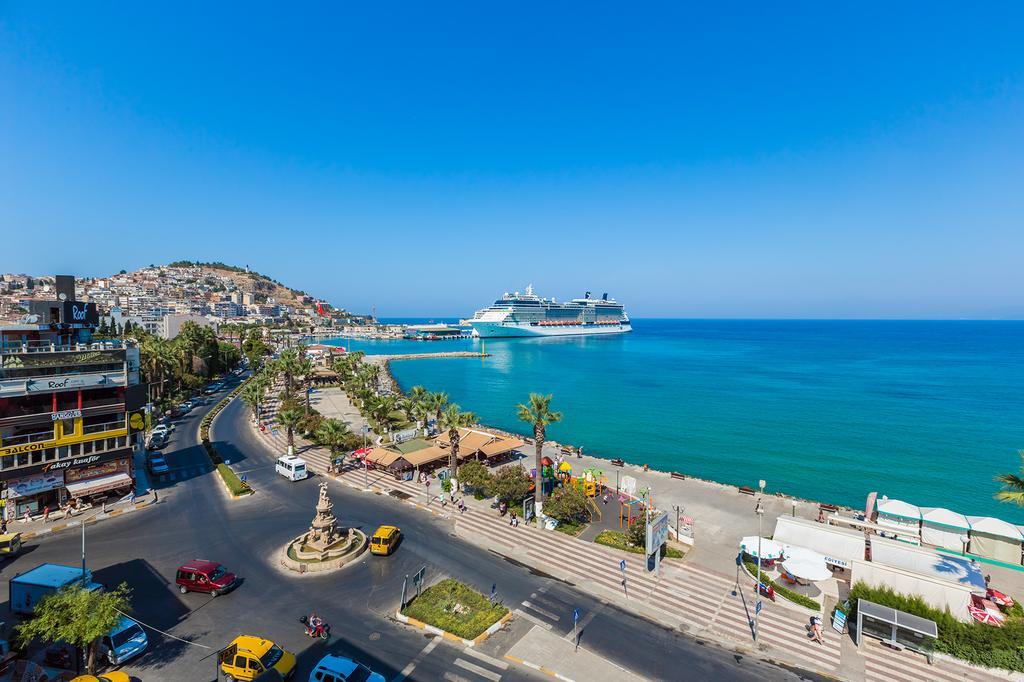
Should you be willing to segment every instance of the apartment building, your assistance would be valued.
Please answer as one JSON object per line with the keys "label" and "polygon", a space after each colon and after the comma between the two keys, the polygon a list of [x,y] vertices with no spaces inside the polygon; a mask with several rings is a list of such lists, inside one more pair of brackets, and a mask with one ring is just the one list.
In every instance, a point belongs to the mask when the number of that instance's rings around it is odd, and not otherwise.
{"label": "apartment building", "polygon": [[145,428],[146,389],[139,378],[139,349],[129,342],[92,340],[100,315],[95,303],[74,300],[74,278],[58,276],[54,301],[32,301],[29,314],[20,323],[0,325],[0,496],[8,520],[41,512],[47,505],[51,510],[72,499],[87,499],[110,494],[127,494],[134,486],[133,458]]}

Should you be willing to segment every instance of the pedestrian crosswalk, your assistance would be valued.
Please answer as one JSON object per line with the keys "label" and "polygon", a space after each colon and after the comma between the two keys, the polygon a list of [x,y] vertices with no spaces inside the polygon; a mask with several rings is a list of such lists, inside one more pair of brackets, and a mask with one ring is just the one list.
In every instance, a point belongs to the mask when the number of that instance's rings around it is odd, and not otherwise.
{"label": "pedestrian crosswalk", "polygon": [[987,673],[982,670],[940,661],[930,664],[924,656],[907,650],[896,651],[869,637],[865,637],[859,647],[865,659],[865,681],[870,682],[917,682],[924,680],[939,682],[962,682],[966,680],[987,682],[1006,681],[1006,677]]}

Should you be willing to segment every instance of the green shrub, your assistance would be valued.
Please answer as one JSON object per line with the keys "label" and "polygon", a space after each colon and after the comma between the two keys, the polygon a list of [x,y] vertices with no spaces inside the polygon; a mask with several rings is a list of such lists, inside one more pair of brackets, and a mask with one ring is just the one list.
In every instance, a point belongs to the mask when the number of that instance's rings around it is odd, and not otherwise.
{"label": "green shrub", "polygon": [[851,590],[849,600],[852,606],[851,620],[855,617],[857,599],[863,599],[937,622],[938,635],[935,650],[964,660],[977,665],[1024,672],[1024,621],[1017,611],[1011,610],[1004,627],[995,627],[975,622],[963,622],[955,618],[948,610],[939,610],[929,605],[919,596],[898,593],[886,587],[870,587],[858,581]]}
{"label": "green shrub", "polygon": [[493,604],[485,597],[468,586],[453,579],[448,578],[428,588],[403,609],[402,614],[439,628],[445,631],[466,639],[473,639],[507,614],[509,609],[500,604]]}
{"label": "green shrub", "polygon": [[583,492],[572,486],[557,488],[548,500],[544,501],[543,513],[554,518],[563,523],[577,523],[583,521],[588,515],[588,498]]}
{"label": "green shrub", "polygon": [[[631,553],[645,555],[645,547],[631,544],[626,534],[618,531],[604,530],[595,538],[594,542],[600,544]],[[667,544],[662,546],[662,558],[677,558],[681,559],[685,556],[683,552],[675,548],[669,547]]]}
{"label": "green shrub", "polygon": [[252,488],[246,483],[241,480],[230,467],[223,463],[218,463],[216,467],[219,474],[233,496],[237,496],[249,494],[253,492]]}
{"label": "green shrub", "polygon": [[[819,602],[807,596],[794,591],[774,581],[763,572],[761,573],[761,582],[772,587],[776,593],[782,596],[788,600],[811,609],[820,610],[821,606]],[[744,564],[748,572],[756,579],[757,573],[757,564],[744,558]]]}

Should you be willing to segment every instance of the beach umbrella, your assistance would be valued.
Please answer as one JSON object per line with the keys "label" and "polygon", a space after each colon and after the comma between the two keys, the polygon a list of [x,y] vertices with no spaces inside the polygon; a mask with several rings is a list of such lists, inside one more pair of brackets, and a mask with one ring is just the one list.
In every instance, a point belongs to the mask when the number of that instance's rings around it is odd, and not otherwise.
{"label": "beach umbrella", "polygon": [[541,465],[546,467],[548,466],[552,466],[553,464],[554,463],[552,459],[546,456],[543,456],[541,460]]}
{"label": "beach umbrella", "polygon": [[559,465],[558,469],[563,472],[572,472],[572,466],[568,462],[564,461]]}
{"label": "beach umbrella", "polygon": [[[760,543],[762,556],[760,558],[768,560],[775,560],[782,556],[783,552],[783,548],[782,544],[767,538],[761,538]],[[748,536],[741,539],[740,547],[743,552],[754,557],[758,557],[758,536]]]}
{"label": "beach umbrella", "polygon": [[823,555],[805,548],[786,545],[783,549],[784,560],[782,566],[785,571],[798,578],[813,582],[826,580],[832,577],[832,573],[828,568]]}

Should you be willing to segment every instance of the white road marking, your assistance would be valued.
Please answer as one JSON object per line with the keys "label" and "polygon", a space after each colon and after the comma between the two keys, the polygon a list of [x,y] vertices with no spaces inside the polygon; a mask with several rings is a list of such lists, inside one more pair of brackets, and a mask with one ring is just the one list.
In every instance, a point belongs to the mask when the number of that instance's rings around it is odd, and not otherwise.
{"label": "white road marking", "polygon": [[560,620],[559,616],[543,608],[538,606],[527,600],[524,600],[522,605],[541,614],[546,617],[556,622]]}
{"label": "white road marking", "polygon": [[419,662],[431,653],[441,640],[441,637],[436,637],[429,641],[417,656],[401,671],[399,675],[394,678],[393,682],[401,682],[407,678],[415,669]]}
{"label": "white road marking", "polygon": [[454,661],[454,665],[474,673],[477,675],[493,681],[494,682],[498,682],[501,678],[501,674],[492,671],[460,658]]}
{"label": "white road marking", "polygon": [[530,621],[536,625],[548,630],[552,630],[552,625],[535,616],[520,609],[515,609],[514,613],[518,616]]}
{"label": "white road marking", "polygon": [[465,654],[478,659],[503,670],[508,668],[509,666],[508,662],[489,656],[473,648],[467,648],[462,652]]}

